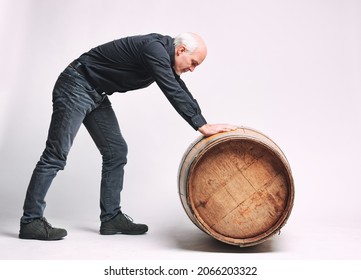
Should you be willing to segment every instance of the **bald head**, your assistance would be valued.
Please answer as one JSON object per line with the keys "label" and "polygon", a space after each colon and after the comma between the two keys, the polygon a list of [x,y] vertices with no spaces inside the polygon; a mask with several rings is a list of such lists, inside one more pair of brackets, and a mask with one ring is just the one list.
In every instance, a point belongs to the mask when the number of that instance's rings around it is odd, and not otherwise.
{"label": "bald head", "polygon": [[174,38],[174,45],[177,49],[177,47],[182,45],[186,47],[187,51],[190,53],[192,53],[197,50],[202,50],[203,52],[207,52],[206,44],[205,43],[201,36],[195,33],[190,32],[186,32],[178,35]]}
{"label": "bald head", "polygon": [[205,43],[201,36],[197,34],[189,32],[179,34],[179,35],[174,38],[175,54],[175,64],[174,68],[177,74],[179,75],[186,72],[190,71],[192,72],[195,68],[201,64],[206,57],[207,53],[207,48]]}

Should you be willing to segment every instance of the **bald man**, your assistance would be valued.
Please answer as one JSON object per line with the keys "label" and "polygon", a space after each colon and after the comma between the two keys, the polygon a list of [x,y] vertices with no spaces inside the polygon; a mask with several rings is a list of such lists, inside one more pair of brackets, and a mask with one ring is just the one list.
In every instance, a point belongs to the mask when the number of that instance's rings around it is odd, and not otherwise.
{"label": "bald man", "polygon": [[52,182],[58,171],[65,168],[67,156],[80,126],[84,124],[100,152],[103,160],[100,199],[100,234],[107,235],[120,233],[125,234],[145,234],[148,230],[148,225],[135,223],[121,211],[120,196],[123,187],[124,167],[127,162],[127,144],[122,136],[117,119],[108,97],[116,92],[125,92],[144,88],[156,82],[159,87],[177,112],[196,130],[206,136],[235,129],[231,124],[208,124],[202,114],[198,104],[180,78],[181,74],[192,71],[203,62],[207,54],[207,49],[203,40],[199,35],[192,33],[182,33],[174,38],[158,34],[152,34],[122,38],[96,47],[83,54],[69,65],[59,76],[53,90],[53,112],[45,148],[33,172],[26,194],[20,226],[19,239],[57,240],[63,238],[68,234],[65,229],[52,227],[43,216],[45,207],[45,197]]}

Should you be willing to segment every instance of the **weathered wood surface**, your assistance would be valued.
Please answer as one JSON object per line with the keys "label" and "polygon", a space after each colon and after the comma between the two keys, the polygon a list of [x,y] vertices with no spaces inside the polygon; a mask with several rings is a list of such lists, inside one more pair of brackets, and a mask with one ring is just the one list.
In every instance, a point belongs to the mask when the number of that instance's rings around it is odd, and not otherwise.
{"label": "weathered wood surface", "polygon": [[294,195],[294,185],[290,167],[285,155],[273,141],[263,134],[250,128],[241,128],[235,131],[219,134],[206,138],[201,137],[191,144],[184,156],[180,165],[178,177],[180,195],[183,207],[194,224],[207,233],[220,241],[234,245],[243,246],[251,246],[261,243],[279,231],[289,217],[293,205]]}

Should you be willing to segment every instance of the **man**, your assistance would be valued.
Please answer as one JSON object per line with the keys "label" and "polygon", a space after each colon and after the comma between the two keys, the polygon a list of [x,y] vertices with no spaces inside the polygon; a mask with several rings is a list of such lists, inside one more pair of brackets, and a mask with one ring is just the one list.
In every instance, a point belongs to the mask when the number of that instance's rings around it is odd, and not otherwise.
{"label": "man", "polygon": [[202,114],[199,106],[179,76],[183,73],[192,71],[203,62],[207,54],[206,45],[200,36],[192,33],[183,33],[174,38],[157,34],[152,34],[122,38],[99,46],[90,50],[71,63],[60,75],[54,87],[53,94],[53,112],[45,149],[33,172],[26,194],[20,226],[19,237],[23,239],[56,240],[61,239],[67,235],[66,229],[52,227],[43,216],[45,205],[45,196],[52,182],[58,171],[64,169],[69,151],[79,128],[83,123],[100,151],[103,160],[100,198],[101,220],[100,233],[104,235],[120,233],[127,234],[142,234],[148,231],[147,225],[134,223],[131,219],[120,210],[120,196],[123,186],[124,166],[127,161],[127,144],[123,138],[115,115],[108,97],[115,92],[125,92],[146,87],[156,82],[169,101],[181,116],[196,130],[207,136],[217,133],[236,129],[233,125],[223,124],[208,124]]}

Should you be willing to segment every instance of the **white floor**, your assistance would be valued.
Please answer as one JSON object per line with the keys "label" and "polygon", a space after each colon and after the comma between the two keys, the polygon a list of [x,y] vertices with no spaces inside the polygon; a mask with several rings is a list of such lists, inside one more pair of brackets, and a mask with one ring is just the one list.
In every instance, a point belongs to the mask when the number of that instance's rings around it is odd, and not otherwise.
{"label": "white floor", "polygon": [[[65,227],[68,231],[68,236],[61,241],[50,241],[22,240],[18,238],[18,219],[2,219],[2,226],[0,230],[0,278],[5,279],[20,279],[10,277],[14,275],[28,279],[39,279],[39,272],[43,275],[51,274],[53,279],[108,279],[104,272],[107,267],[187,267],[194,277],[199,266],[228,266],[255,265],[260,273],[251,279],[282,279],[304,279],[311,275],[316,278],[323,279],[346,276],[346,280],[361,279],[361,227],[356,223],[339,221],[338,224],[309,222],[296,212],[282,229],[281,233],[254,247],[241,248],[220,242],[202,232],[191,222],[181,208],[176,205],[166,213],[155,211],[140,211],[138,222],[147,222],[150,228],[147,234],[139,236],[117,235],[103,236],[98,233],[99,225],[97,219],[79,219],[75,217],[67,220],[57,218],[49,219],[54,226]],[[149,279],[144,276],[128,276],[121,279]],[[180,279],[180,277],[167,276],[162,279]],[[239,278],[235,275],[228,275],[226,279]],[[212,279],[225,279],[220,276],[213,275]],[[182,279],[194,279],[189,276]]]}
{"label": "white floor", "polygon": [[147,234],[139,236],[118,235],[108,236],[103,236],[98,233],[99,223],[95,220],[86,220],[52,221],[54,226],[65,227],[68,231],[68,235],[64,240],[49,242],[18,239],[18,223],[13,221],[4,222],[0,232],[0,259],[5,260],[136,260],[140,259],[145,260],[163,259],[170,260],[191,260],[204,259],[215,260],[219,259],[276,260],[303,260],[307,259],[322,260],[356,260],[361,259],[361,231],[360,227],[302,224],[297,223],[291,216],[288,222],[282,229],[280,234],[275,236],[261,244],[253,247],[242,248],[222,243],[207,235],[192,224],[185,215],[179,213],[174,218],[157,216],[147,221],[150,229]]}

